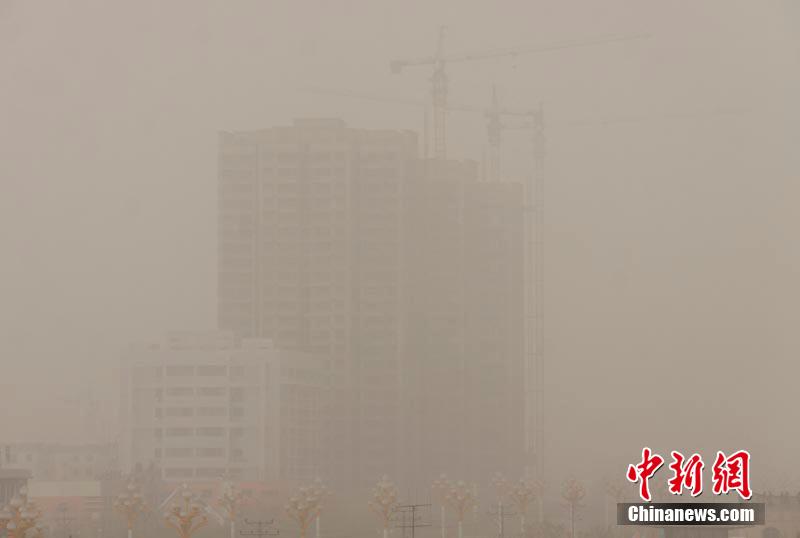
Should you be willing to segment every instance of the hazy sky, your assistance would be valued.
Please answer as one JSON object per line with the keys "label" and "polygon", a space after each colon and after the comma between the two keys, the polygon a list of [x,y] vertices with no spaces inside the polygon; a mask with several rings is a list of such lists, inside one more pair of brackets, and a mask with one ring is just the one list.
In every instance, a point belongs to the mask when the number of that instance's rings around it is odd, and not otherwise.
{"label": "hazy sky", "polygon": [[[543,100],[548,120],[546,304],[549,444],[565,474],[581,472],[603,458],[618,465],[634,459],[644,442],[665,451],[749,448],[770,477],[800,449],[797,431],[799,248],[797,237],[800,122],[800,3],[784,0],[462,2],[390,1],[297,2],[180,0],[174,2],[85,0],[62,2],[0,0],[0,413],[0,431],[12,438],[48,437],[39,427],[63,397],[99,383],[104,396],[113,397],[113,369],[122,346],[173,329],[213,328],[215,320],[216,222],[216,131],[281,125],[301,116],[342,116],[352,126],[420,129],[421,110],[301,92],[299,87],[314,86],[424,99],[428,94],[428,68],[413,68],[398,76],[389,74],[390,59],[431,55],[438,25],[447,24],[447,47],[452,52],[526,46],[628,32],[651,33],[645,40],[450,66],[451,100],[484,106],[495,83],[507,104],[524,108]],[[450,154],[480,160],[486,144],[481,115],[452,115]],[[524,132],[508,134],[507,175],[520,175],[529,160]],[[19,411],[28,409],[38,422],[24,426]]]}

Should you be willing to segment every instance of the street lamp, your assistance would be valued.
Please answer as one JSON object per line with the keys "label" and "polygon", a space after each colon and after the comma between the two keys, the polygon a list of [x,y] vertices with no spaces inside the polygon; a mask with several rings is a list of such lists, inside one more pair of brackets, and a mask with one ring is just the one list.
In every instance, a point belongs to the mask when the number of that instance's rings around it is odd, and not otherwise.
{"label": "street lamp", "polygon": [[562,497],[567,503],[568,508],[570,512],[571,534],[571,538],[575,538],[575,515],[580,502],[585,495],[585,489],[582,484],[575,479],[569,479],[562,485]]}
{"label": "street lamp", "polygon": [[474,492],[474,488],[469,486],[463,481],[459,481],[451,486],[444,496],[444,501],[456,510],[458,518],[458,538],[463,538],[463,520],[466,513],[476,505],[476,496]]}
{"label": "street lamp", "polygon": [[500,473],[495,473],[492,478],[491,481],[496,493],[498,505],[497,518],[498,516],[498,532],[500,537],[504,538],[504,521],[506,516],[504,508],[505,501],[509,494],[511,486],[507,479]]}
{"label": "street lamp", "polygon": [[616,534],[616,525],[614,525],[612,529],[611,518],[608,500],[610,498],[612,503],[620,503],[624,498],[624,490],[623,485],[616,481],[609,481],[606,485],[606,493],[607,497],[606,502],[605,518],[606,528],[611,529],[612,531],[612,535]]}
{"label": "street lamp", "polygon": [[306,538],[307,529],[312,520],[316,522],[316,538],[320,537],[320,521],[319,519],[322,508],[322,499],[331,494],[318,477],[310,486],[304,486],[299,488],[297,494],[289,499],[289,501],[285,506],[285,510],[288,516],[295,520],[298,524],[300,529],[300,538]]}
{"label": "street lamp", "polygon": [[523,535],[525,534],[526,520],[526,514],[530,503],[537,495],[539,488],[523,479],[520,479],[516,485],[510,488],[509,493],[520,515],[520,530]]}
{"label": "street lamp", "polygon": [[372,500],[368,503],[370,507],[383,521],[383,538],[388,538],[388,530],[392,514],[396,511],[398,504],[398,493],[397,488],[389,479],[385,474],[373,490]]}
{"label": "street lamp", "polygon": [[134,525],[138,516],[146,510],[146,504],[140,492],[138,487],[132,479],[127,485],[126,490],[116,498],[113,505],[115,510],[124,516],[126,519],[128,534],[128,538],[132,538]]}
{"label": "street lamp", "polygon": [[447,478],[445,474],[441,474],[438,478],[434,480],[431,487],[440,505],[440,514],[441,538],[446,538],[446,503],[445,498],[447,493],[453,485],[451,483]]}
{"label": "street lamp", "polygon": [[29,501],[28,496],[27,487],[22,487],[19,492],[0,513],[0,528],[6,529],[8,538],[24,538],[29,530],[36,529],[37,535],[41,537],[43,528],[41,524],[37,521],[41,514],[39,508],[31,501]]}
{"label": "street lamp", "polygon": [[203,527],[208,523],[208,519],[202,507],[197,499],[185,483],[180,494],[180,500],[176,501],[168,511],[164,515],[164,519],[167,525],[176,530],[180,538],[190,538],[198,530]]}
{"label": "street lamp", "polygon": [[235,538],[235,528],[238,509],[242,502],[243,498],[243,494],[235,484],[229,481],[224,481],[222,488],[222,492],[217,500],[224,510],[226,515],[230,522],[230,532],[231,538]]}

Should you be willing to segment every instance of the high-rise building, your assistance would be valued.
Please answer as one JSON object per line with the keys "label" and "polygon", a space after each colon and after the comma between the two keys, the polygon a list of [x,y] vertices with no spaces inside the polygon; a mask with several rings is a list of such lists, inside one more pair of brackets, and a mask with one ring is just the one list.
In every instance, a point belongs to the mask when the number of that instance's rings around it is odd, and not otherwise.
{"label": "high-rise building", "polygon": [[475,479],[500,468],[519,473],[517,446],[522,452],[522,315],[522,192],[519,185],[478,182],[475,163],[417,159],[417,138],[410,132],[352,129],[337,120],[298,120],[291,126],[219,135],[219,326],[242,336],[272,338],[281,349],[295,349],[330,357],[335,394],[331,416],[335,418],[328,457],[337,464],[322,476],[351,485],[366,485],[386,473],[410,480],[426,480],[442,471]]}
{"label": "high-rise building", "polygon": [[416,254],[406,259],[407,290],[405,332],[406,368],[405,399],[408,409],[406,428],[408,471],[423,483],[442,473],[482,481],[498,470],[512,475],[521,473],[523,446],[523,265],[522,190],[520,184],[479,182],[475,164],[449,161],[426,160],[419,163],[419,172],[413,175],[407,189],[405,236]]}
{"label": "high-rise building", "polygon": [[279,347],[328,355],[332,360],[334,380],[337,388],[334,436],[330,448],[337,476],[327,478],[350,484],[397,472],[401,446],[400,374],[402,351],[402,323],[403,189],[414,166],[417,138],[410,132],[352,130],[337,120],[297,120],[294,125],[243,133],[222,133],[220,140],[219,220],[219,326],[242,336],[271,337]]}
{"label": "high-rise building", "polygon": [[318,474],[325,463],[326,421],[330,383],[328,361],[301,353],[279,351],[267,339],[237,339],[231,333],[211,332],[170,333],[163,341],[131,347],[122,362],[121,451],[122,471],[129,472],[155,464],[164,481],[213,481],[225,475],[233,479],[263,480],[280,478],[293,481],[307,480]]}

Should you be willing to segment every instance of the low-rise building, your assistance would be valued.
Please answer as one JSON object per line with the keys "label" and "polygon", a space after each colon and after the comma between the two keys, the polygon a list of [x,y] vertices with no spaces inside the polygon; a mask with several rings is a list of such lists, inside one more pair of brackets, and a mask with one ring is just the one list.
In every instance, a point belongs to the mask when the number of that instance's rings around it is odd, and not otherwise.
{"label": "low-rise building", "polygon": [[30,476],[30,472],[26,470],[14,469],[0,468],[0,507],[6,506],[13,497],[18,494],[21,489],[26,486]]}
{"label": "low-rise building", "polygon": [[752,498],[752,502],[760,502],[765,504],[765,524],[761,526],[746,527],[744,532],[740,532],[735,535],[750,538],[800,538],[800,494],[790,494],[785,492],[780,494],[766,493],[755,493]]}
{"label": "low-rise building", "polygon": [[319,414],[324,413],[328,379],[327,361],[306,354],[279,351],[268,338],[238,340],[224,332],[169,333],[161,342],[131,347],[122,363],[122,389],[120,454],[122,470],[125,474],[154,463],[165,482],[209,482],[225,476],[235,480],[268,480],[280,478],[302,478],[320,468],[326,421]]}
{"label": "low-rise building", "polygon": [[117,445],[112,443],[68,444],[36,442],[37,443],[16,443],[4,445],[2,449],[2,467],[8,469],[23,469],[29,471],[33,480],[48,481],[84,481],[97,480],[111,472],[117,468]]}

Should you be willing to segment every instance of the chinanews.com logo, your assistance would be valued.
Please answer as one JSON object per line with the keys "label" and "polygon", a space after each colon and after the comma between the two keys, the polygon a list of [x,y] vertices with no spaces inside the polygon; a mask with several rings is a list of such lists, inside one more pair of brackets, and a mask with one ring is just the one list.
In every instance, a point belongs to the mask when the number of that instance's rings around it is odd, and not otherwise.
{"label": "chinanews.com logo", "polygon": [[[763,525],[765,521],[764,503],[749,502],[753,494],[750,484],[750,453],[743,449],[729,454],[718,451],[711,467],[711,490],[714,495],[720,496],[735,493],[740,497],[740,502],[702,503],[652,503],[651,481],[666,462],[665,458],[644,446],[639,462],[628,466],[626,477],[629,482],[638,485],[638,493],[643,503],[618,503],[617,508],[618,525],[654,525],[658,526],[673,525]],[[700,454],[694,453],[687,457],[679,451],[671,451],[672,462],[667,466],[671,473],[666,483],[667,493],[678,496],[688,493],[693,498],[703,494],[705,462]]]}

